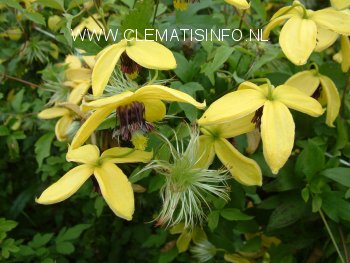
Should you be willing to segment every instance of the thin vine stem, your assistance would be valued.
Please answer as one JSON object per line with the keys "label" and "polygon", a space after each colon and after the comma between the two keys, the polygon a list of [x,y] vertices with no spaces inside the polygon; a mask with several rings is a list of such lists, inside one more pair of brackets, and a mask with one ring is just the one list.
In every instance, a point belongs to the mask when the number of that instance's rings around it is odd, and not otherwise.
{"label": "thin vine stem", "polygon": [[323,213],[321,209],[319,211],[320,217],[321,217],[324,224],[330,237],[333,244],[342,263],[345,263],[344,259],[337,244],[337,243],[331,230]]}

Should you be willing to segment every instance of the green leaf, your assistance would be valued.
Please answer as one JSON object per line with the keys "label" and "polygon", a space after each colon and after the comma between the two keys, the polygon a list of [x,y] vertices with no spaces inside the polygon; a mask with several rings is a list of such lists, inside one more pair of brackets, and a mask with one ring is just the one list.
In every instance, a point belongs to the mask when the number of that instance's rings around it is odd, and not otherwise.
{"label": "green leaf", "polygon": [[17,112],[21,112],[21,108],[24,94],[25,90],[26,89],[21,89],[14,97],[11,101],[11,105],[13,109]]}
{"label": "green leaf", "polygon": [[75,249],[72,243],[68,242],[61,242],[56,244],[56,248],[57,252],[62,254],[64,255],[68,255],[74,252]]}
{"label": "green leaf", "polygon": [[38,13],[32,13],[26,12],[28,13],[24,13],[24,16],[28,19],[38,24],[45,26],[46,24],[44,16]]}
{"label": "green leaf", "polygon": [[185,252],[188,248],[192,237],[192,235],[190,231],[184,230],[181,234],[177,240],[176,244],[178,249],[179,253]]}
{"label": "green leaf", "polygon": [[33,238],[32,241],[31,241],[27,244],[34,249],[37,249],[44,246],[45,245],[50,241],[53,236],[53,234],[52,233],[42,234],[37,233]]}
{"label": "green leaf", "polygon": [[56,243],[59,243],[67,241],[71,241],[76,239],[79,238],[79,237],[83,231],[89,228],[90,228],[91,224],[79,224],[66,230],[65,228],[61,230],[56,239]]}
{"label": "green leaf", "polygon": [[217,228],[219,222],[220,212],[221,211],[211,211],[209,215],[208,216],[208,226],[212,232],[213,231]]}
{"label": "green leaf", "polygon": [[154,1],[152,0],[141,0],[136,3],[134,9],[130,11],[128,15],[124,18],[121,24],[121,31],[123,34],[126,30],[131,29],[136,30],[136,28],[138,32],[144,32],[146,28],[147,29],[150,29],[154,27],[150,24],[150,21],[153,15],[154,11]]}
{"label": "green leaf", "polygon": [[309,188],[306,187],[302,189],[301,194],[302,197],[305,202],[307,202],[309,200],[310,194]]}
{"label": "green leaf", "polygon": [[322,199],[319,195],[315,195],[312,199],[312,212],[314,212],[314,213],[319,211],[322,205]]}
{"label": "green leaf", "polygon": [[17,222],[12,220],[8,220],[4,218],[0,218],[0,231],[3,232],[7,232],[11,230],[16,227],[18,223]]}
{"label": "green leaf", "polygon": [[297,195],[291,195],[287,197],[283,200],[283,203],[276,208],[272,213],[269,220],[267,228],[270,230],[282,228],[290,225],[296,222],[303,217],[304,214],[306,210],[306,205],[302,199],[301,199],[299,194]]}
{"label": "green leaf", "polygon": [[241,212],[239,209],[235,208],[227,208],[223,210],[220,213],[222,217],[230,221],[248,220],[252,219],[255,217],[247,215]]}
{"label": "green leaf", "polygon": [[[38,0],[35,2],[43,5],[46,7],[49,7],[54,9],[58,9],[59,10],[64,11],[64,1],[62,0]],[[74,0],[73,2],[75,2]]]}
{"label": "green leaf", "polygon": [[338,168],[333,168],[327,169],[321,172],[322,175],[338,183],[347,187],[350,187],[350,168],[336,167]]}
{"label": "green leaf", "polygon": [[13,0],[0,0],[0,3],[3,4],[8,5],[8,6],[16,9],[21,11],[25,10],[23,8],[17,1]]}
{"label": "green leaf", "polygon": [[306,175],[309,179],[323,169],[325,165],[325,159],[324,152],[314,141],[310,140],[309,140],[307,145],[303,150],[299,156],[297,160],[295,168],[297,172],[301,172]]}
{"label": "green leaf", "polygon": [[50,155],[51,147],[52,142],[55,135],[54,133],[47,133],[42,136],[39,139],[35,144],[35,150],[36,158],[39,168],[40,168],[42,164],[44,159]]}
{"label": "green leaf", "polygon": [[343,219],[349,221],[350,221],[350,203],[349,201],[345,201],[342,197],[343,194],[341,192],[331,191],[326,191],[328,192],[324,192],[321,196],[323,201],[322,202],[322,208],[323,210],[327,215],[329,217],[336,222],[339,222],[339,219]]}

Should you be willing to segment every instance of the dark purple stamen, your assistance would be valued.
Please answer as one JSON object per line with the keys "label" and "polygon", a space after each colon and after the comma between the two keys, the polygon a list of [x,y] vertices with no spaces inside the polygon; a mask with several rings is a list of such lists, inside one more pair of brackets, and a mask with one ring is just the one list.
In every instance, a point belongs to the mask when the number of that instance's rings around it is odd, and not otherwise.
{"label": "dark purple stamen", "polygon": [[130,74],[137,73],[142,69],[142,66],[141,66],[134,61],[124,52],[121,56],[121,71],[126,74]]}
{"label": "dark purple stamen", "polygon": [[313,98],[317,100],[317,99],[321,97],[322,87],[320,84],[315,91],[311,96]]}
{"label": "dark purple stamen", "polygon": [[261,121],[262,116],[263,112],[263,106],[261,107],[257,110],[256,111],[254,116],[251,122],[254,123],[255,123],[255,127],[259,129],[260,131]]}
{"label": "dark purple stamen", "polygon": [[137,131],[141,131],[143,133],[147,133],[155,128],[153,125],[145,120],[145,107],[143,103],[139,102],[131,102],[133,103],[123,106],[119,106],[116,110],[116,115],[119,120],[119,128],[116,132],[115,136],[121,136],[122,140],[126,141],[130,141],[133,133]]}

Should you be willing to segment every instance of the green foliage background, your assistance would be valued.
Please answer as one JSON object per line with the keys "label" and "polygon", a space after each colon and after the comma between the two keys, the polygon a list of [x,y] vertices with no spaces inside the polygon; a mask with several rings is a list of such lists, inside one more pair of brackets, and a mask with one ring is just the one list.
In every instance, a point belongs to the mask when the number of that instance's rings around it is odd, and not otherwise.
{"label": "green foliage background", "polygon": [[[0,150],[2,154],[0,161],[0,262],[198,262],[191,251],[182,252],[191,241],[191,247],[197,244],[184,235],[171,234],[168,230],[156,227],[151,222],[160,207],[159,191],[164,179],[148,174],[136,182],[146,188],[146,192],[136,194],[136,210],[133,221],[127,222],[116,217],[106,206],[101,196],[94,192],[92,181],[88,182],[70,200],[51,206],[43,206],[35,203],[35,197],[73,166],[65,161],[66,144],[55,140],[54,121],[41,121],[36,116],[50,98],[50,93],[45,91],[44,81],[59,86],[62,72],[53,65],[63,61],[67,54],[74,54],[76,48],[82,48],[94,55],[108,44],[104,42],[71,41],[69,29],[80,23],[81,19],[97,12],[96,7],[85,8],[82,1],[47,0],[31,1],[1,0],[0,32],[21,32],[17,38],[15,33],[2,34],[0,40]],[[260,150],[252,156],[263,169],[264,184],[261,188],[245,187],[231,180],[231,201],[226,204],[213,199],[214,209],[208,215],[208,224],[204,228],[209,240],[218,250],[213,262],[224,262],[223,251],[229,253],[246,252],[252,262],[290,263],[295,262],[340,262],[329,232],[344,256],[349,249],[350,209],[350,167],[349,120],[350,99],[345,96],[342,113],[336,122],[336,129],[325,126],[323,117],[315,119],[293,112],[296,123],[296,145],[293,154],[278,176],[273,175],[265,164]],[[175,77],[171,86],[197,97],[199,101],[206,99],[208,104],[235,88],[238,82],[255,77],[268,77],[274,85],[280,84],[293,74],[306,68],[313,62],[319,65],[321,73],[333,79],[341,94],[349,82],[349,78],[332,59],[332,54],[339,49],[338,44],[326,52],[313,54],[307,66],[297,68],[285,58],[276,44],[241,42],[164,43],[174,52],[178,65],[177,70],[162,77]],[[174,11],[171,1],[161,1],[157,9],[156,28],[237,28],[242,23],[242,29],[247,33],[248,27],[261,28],[278,8],[291,3],[291,1],[276,1],[251,0],[252,9],[242,22],[238,11],[220,0],[204,0],[190,5],[186,12]],[[132,0],[99,0],[109,28],[151,28],[155,4],[151,0],[136,3]],[[172,103],[167,114],[177,114],[193,122],[201,113],[192,107]],[[171,137],[171,127],[181,136],[186,136],[186,128],[181,120],[171,119],[162,128],[163,133]],[[282,244],[263,247],[261,233],[278,238]],[[309,1],[304,4],[315,10],[329,6],[329,1]],[[61,20],[53,27],[47,26],[48,18],[57,14]],[[236,139],[238,148],[244,152],[247,140],[242,136]],[[136,166],[124,166],[123,170],[131,174]],[[278,43],[278,38],[273,34],[271,43]],[[157,148],[156,138],[150,142]]]}

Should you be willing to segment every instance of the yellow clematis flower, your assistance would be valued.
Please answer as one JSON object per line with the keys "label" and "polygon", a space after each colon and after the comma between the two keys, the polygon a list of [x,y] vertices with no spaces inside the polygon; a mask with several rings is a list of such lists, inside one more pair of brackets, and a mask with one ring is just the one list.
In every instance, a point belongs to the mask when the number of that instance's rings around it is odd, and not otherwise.
{"label": "yellow clematis flower", "polygon": [[65,60],[65,64],[69,66],[65,72],[65,76],[66,80],[64,83],[64,85],[71,88],[71,90],[68,99],[68,103],[79,104],[83,97],[89,89],[91,85],[92,68],[94,67],[94,56],[82,56],[83,60],[88,67],[84,67],[79,57],[71,55],[68,55]]}
{"label": "yellow clematis flower", "polygon": [[68,151],[67,156],[67,160],[82,164],[70,170],[55,183],[46,189],[35,202],[42,204],[54,204],[65,200],[74,194],[91,175],[95,176],[102,194],[108,205],[117,216],[127,220],[131,220],[134,210],[134,197],[131,184],[126,176],[121,169],[116,166],[117,163],[131,163],[140,162],[147,163],[152,157],[152,153],[140,151],[128,148],[116,147],[104,151],[101,155],[97,146],[93,145],[86,145],[76,149]]}
{"label": "yellow clematis flower", "polygon": [[121,68],[124,73],[132,74],[140,66],[150,69],[163,70],[168,70],[176,68],[176,61],[171,51],[162,45],[154,41],[132,40],[126,40],[124,39],[118,43],[110,46],[104,49],[97,55],[97,60],[92,75],[92,88],[94,96],[101,96],[120,57],[122,61],[122,66]]}
{"label": "yellow clematis flower", "polygon": [[306,70],[308,71],[303,71],[296,74],[291,77],[286,81],[286,85],[292,86],[305,93],[306,95],[314,97],[316,99],[322,104],[327,106],[326,124],[331,127],[335,127],[333,123],[339,113],[341,103],[339,94],[335,84],[329,77],[322,75],[316,70]]}
{"label": "yellow clematis flower", "polygon": [[332,7],[333,7],[338,10],[342,10],[350,7],[350,0],[331,0]]}
{"label": "yellow clematis flower", "polygon": [[333,44],[336,40],[339,34],[346,35],[350,35],[350,15],[346,13],[338,11],[332,8],[328,8],[316,11],[308,10],[298,1],[294,1],[293,5],[282,8],[274,14],[264,31],[263,36],[266,40],[267,39],[272,29],[288,20],[282,28],[279,39],[279,42],[283,52],[290,61],[297,65],[304,65],[307,61],[313,51],[320,52]]}
{"label": "yellow clematis flower", "polygon": [[37,116],[41,119],[51,119],[60,118],[56,123],[55,127],[55,131],[56,137],[59,141],[65,141],[68,139],[69,135],[69,130],[76,116],[73,112],[66,108],[60,107],[52,107],[41,111]]}
{"label": "yellow clematis flower", "polygon": [[346,36],[341,36],[340,39],[341,51],[336,54],[333,57],[334,60],[341,64],[341,68],[343,72],[348,72],[350,68],[350,42],[348,37]]}
{"label": "yellow clematis flower", "polygon": [[279,170],[287,161],[291,153],[294,144],[295,126],[293,118],[288,108],[302,112],[314,117],[322,115],[323,111],[322,106],[314,99],[295,88],[288,85],[281,85],[275,88],[271,84],[266,84],[259,86],[250,82],[244,82],[239,87],[237,91],[229,93],[216,101],[212,104],[198,121],[199,126],[206,126],[232,122],[256,112],[252,120],[261,129],[261,133],[263,145],[263,151],[265,159],[274,174],[277,174]]}
{"label": "yellow clematis flower", "polygon": [[78,131],[73,139],[71,147],[76,148],[82,145],[99,125],[114,111],[116,111],[120,122],[120,128],[119,130],[124,140],[131,140],[134,133],[140,132],[144,133],[150,131],[153,127],[147,122],[153,122],[161,120],[165,117],[166,108],[162,100],[167,101],[172,101],[183,102],[191,104],[198,108],[202,109],[206,106],[206,102],[200,103],[187,94],[161,85],[147,85],[134,92],[130,91],[125,91],[119,94],[87,103],[83,105],[83,110],[88,110],[95,109],[91,116],[87,119]]}
{"label": "yellow clematis flower", "polygon": [[247,133],[255,129],[255,125],[252,121],[254,114],[250,114],[242,118],[231,122],[210,126],[201,126],[200,129],[203,134],[199,137],[200,145],[199,155],[202,157],[200,163],[197,163],[198,167],[208,167],[213,161],[216,154],[221,162],[227,167],[234,179],[235,179],[240,183],[246,185],[262,185],[262,174],[260,168],[256,162],[240,153],[227,139],[243,134]]}
{"label": "yellow clematis flower", "polygon": [[250,8],[250,4],[246,1],[248,0],[225,0],[225,2],[239,9],[248,9]]}

